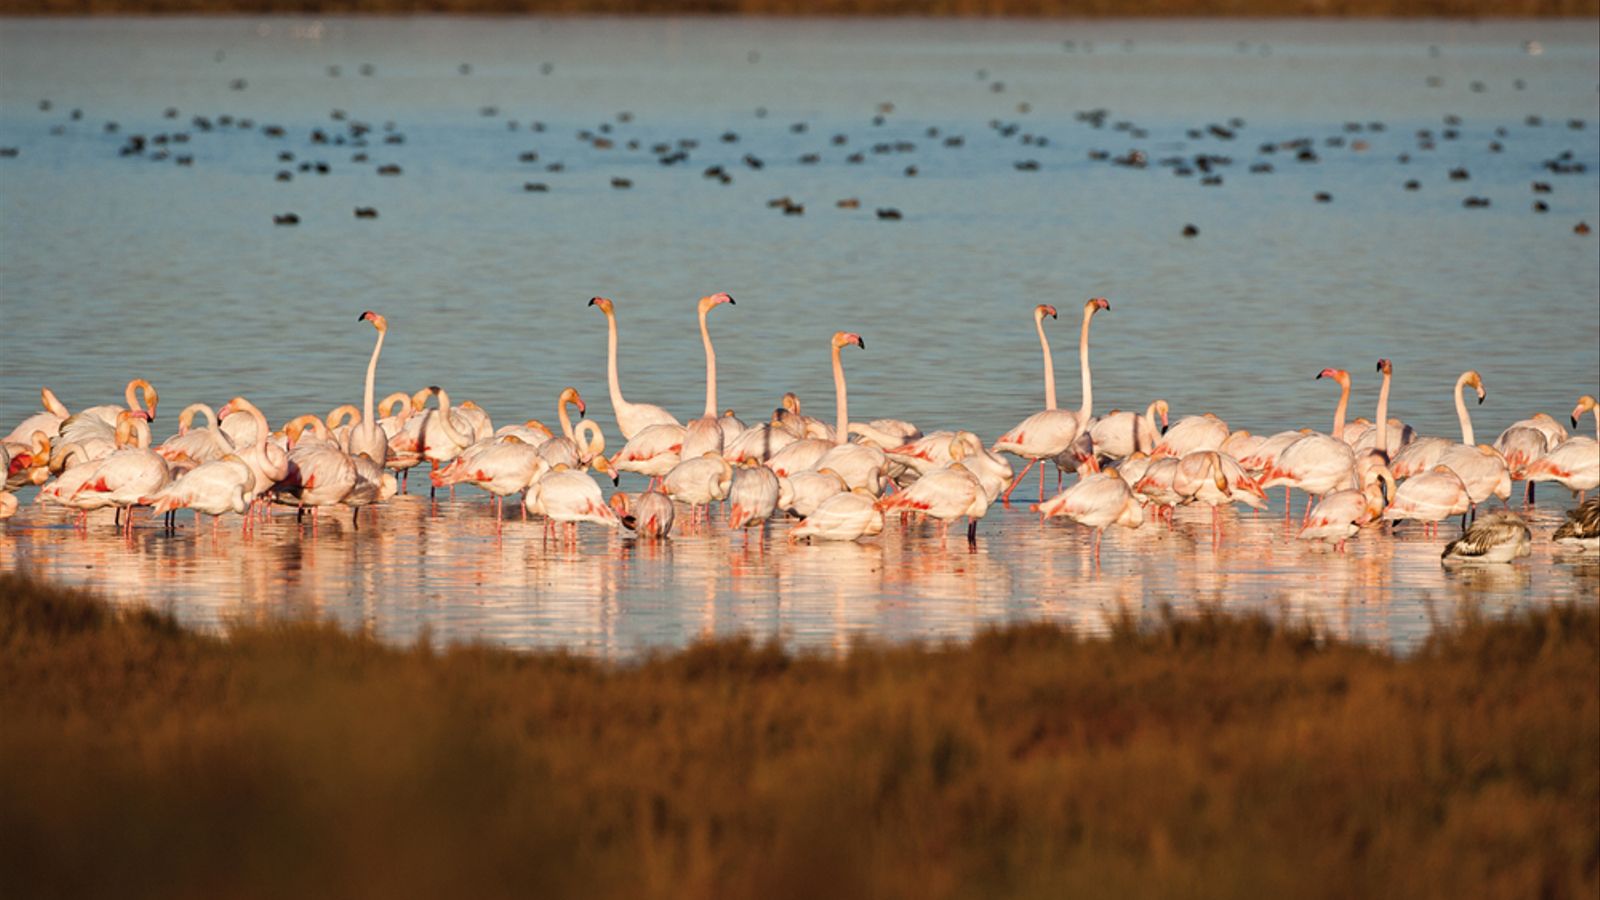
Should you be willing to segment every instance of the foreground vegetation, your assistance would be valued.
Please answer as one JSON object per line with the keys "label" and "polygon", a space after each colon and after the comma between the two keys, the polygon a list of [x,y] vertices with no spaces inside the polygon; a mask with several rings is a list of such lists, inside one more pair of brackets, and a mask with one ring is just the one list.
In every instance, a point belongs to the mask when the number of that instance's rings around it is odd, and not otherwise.
{"label": "foreground vegetation", "polygon": [[1557,608],[1498,621],[1468,620],[1407,658],[1318,638],[1312,629],[1216,613],[1189,620],[1119,623],[1108,641],[1037,625],[989,633],[962,647],[860,646],[843,662],[726,640],[625,667],[479,647],[395,649],[318,623],[236,627],[226,639],[189,633],[160,613],[117,611],[89,596],[0,575],[0,882],[10,896],[319,897],[551,896],[618,897],[1594,897],[1600,889],[1600,617],[1593,608]]}
{"label": "foreground vegetation", "polygon": [[1136,3],[1131,0],[5,0],[0,10],[12,15],[457,15],[677,15],[1027,17],[1279,16],[1496,17],[1560,16],[1589,18],[1600,14],[1598,0],[1145,0]]}

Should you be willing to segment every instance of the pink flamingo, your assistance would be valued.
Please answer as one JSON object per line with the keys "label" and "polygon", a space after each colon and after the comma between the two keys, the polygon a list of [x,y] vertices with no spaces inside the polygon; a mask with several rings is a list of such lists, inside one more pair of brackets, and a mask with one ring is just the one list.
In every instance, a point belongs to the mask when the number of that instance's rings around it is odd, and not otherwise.
{"label": "pink flamingo", "polygon": [[43,432],[48,439],[59,434],[61,424],[72,416],[68,410],[48,387],[42,387],[41,392],[41,401],[44,409],[27,417],[0,441],[6,444],[27,444],[35,431]]}
{"label": "pink flamingo", "polygon": [[1455,472],[1444,466],[1436,466],[1430,471],[1416,474],[1399,484],[1382,516],[1384,521],[1416,520],[1424,523],[1425,533],[1437,534],[1437,523],[1452,516],[1466,514],[1471,508],[1472,502],[1466,486]]}
{"label": "pink flamingo", "polygon": [[718,411],[716,361],[714,349],[707,325],[707,314],[713,308],[724,303],[734,305],[734,299],[726,293],[717,293],[701,298],[698,304],[698,315],[706,362],[706,403],[703,417],[687,422],[681,455],[683,459],[697,458],[708,452],[715,452],[720,456],[723,450],[724,434]]}
{"label": "pink flamingo", "polygon": [[1364,473],[1362,490],[1339,490],[1323,497],[1311,510],[1307,522],[1298,535],[1299,540],[1334,541],[1335,552],[1344,552],[1347,540],[1357,534],[1361,528],[1380,519],[1385,509],[1387,498],[1396,492],[1394,479],[1386,466],[1377,466]]}
{"label": "pink flamingo", "polygon": [[787,540],[791,543],[803,540],[852,541],[881,534],[884,524],[884,517],[871,493],[863,488],[834,495],[823,501],[811,515],[805,518],[789,531]]}
{"label": "pink flamingo", "polygon": [[1097,566],[1100,558],[1100,545],[1104,531],[1113,524],[1132,529],[1138,528],[1143,522],[1143,505],[1122,477],[1114,469],[1087,474],[1071,487],[1035,508],[1043,518],[1062,516],[1094,529],[1093,557]]}
{"label": "pink flamingo", "polygon": [[681,425],[677,419],[661,407],[642,403],[631,403],[625,400],[621,390],[618,368],[618,339],[617,324],[613,301],[603,297],[590,298],[589,306],[599,308],[606,317],[608,325],[608,387],[616,421],[625,441],[630,440],[639,432],[653,425]]}
{"label": "pink flamingo", "polygon": [[[1396,453],[1390,467],[1395,477],[1402,481],[1414,475],[1431,470],[1438,462],[1439,456],[1455,443],[1446,438],[1428,436],[1415,438]],[[1462,394],[1464,386],[1472,386],[1477,392],[1478,404],[1482,404],[1486,396],[1481,377],[1476,371],[1468,370],[1460,375],[1455,383],[1453,394],[1462,436],[1460,443],[1470,446],[1475,444],[1471,419]]]}
{"label": "pink flamingo", "polygon": [[1596,417],[1596,437],[1573,436],[1551,450],[1541,459],[1530,464],[1526,470],[1529,481],[1556,481],[1578,493],[1580,501],[1586,492],[1600,485],[1600,406],[1592,395],[1581,397],[1571,415],[1572,427],[1577,428],[1580,417],[1587,411]]}
{"label": "pink flamingo", "polygon": [[[1340,385],[1341,393],[1335,412],[1332,435],[1312,433],[1291,444],[1283,450],[1275,464],[1264,473],[1259,486],[1265,490],[1280,485],[1286,487],[1285,523],[1291,519],[1287,489],[1298,488],[1312,497],[1319,497],[1337,490],[1357,487],[1356,462],[1354,450],[1344,440],[1345,417],[1350,395],[1350,377],[1348,371],[1326,368],[1318,374],[1317,379],[1330,378]],[[1305,512],[1309,515],[1310,501]]]}
{"label": "pink flamingo", "polygon": [[[1092,316],[1100,310],[1110,310],[1109,302],[1103,298],[1091,298],[1084,306],[1079,347],[1083,400],[1081,409],[1077,413],[1057,408],[1052,354],[1042,324],[1044,316],[1056,317],[1055,308],[1046,304],[1036,307],[1034,316],[1043,354],[1046,409],[1027,418],[996,441],[991,450],[997,453],[1006,452],[1030,460],[1001,498],[1008,503],[1010,495],[1031,467],[1042,460],[1055,458],[1070,448],[1092,415],[1092,385],[1088,349],[1089,330]],[[1044,473],[1040,467],[1040,494],[1042,498]]]}
{"label": "pink flamingo", "polygon": [[352,429],[344,448],[353,456],[364,455],[380,467],[387,466],[388,448],[388,437],[378,423],[375,413],[375,374],[378,361],[387,331],[387,322],[385,317],[369,310],[363,313],[357,320],[371,322],[376,329],[377,337],[365,375],[362,414]]}

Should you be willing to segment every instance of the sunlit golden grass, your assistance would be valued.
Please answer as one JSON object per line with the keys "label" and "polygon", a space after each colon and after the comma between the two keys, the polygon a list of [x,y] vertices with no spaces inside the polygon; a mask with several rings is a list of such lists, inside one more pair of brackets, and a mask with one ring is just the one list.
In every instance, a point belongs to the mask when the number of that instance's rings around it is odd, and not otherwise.
{"label": "sunlit golden grass", "polygon": [[158,613],[116,611],[87,596],[0,575],[0,883],[10,897],[826,897],[1594,897],[1600,889],[1600,621],[1594,608],[1556,608],[1493,622],[1471,616],[1408,658],[1319,638],[1312,629],[1232,614],[1117,625],[1110,639],[1082,639],[1052,626],[1010,627],[960,647],[859,646],[845,661],[808,657],[739,641],[715,642],[628,667],[479,647],[395,649],[318,624],[237,627],[226,639],[192,634]]}

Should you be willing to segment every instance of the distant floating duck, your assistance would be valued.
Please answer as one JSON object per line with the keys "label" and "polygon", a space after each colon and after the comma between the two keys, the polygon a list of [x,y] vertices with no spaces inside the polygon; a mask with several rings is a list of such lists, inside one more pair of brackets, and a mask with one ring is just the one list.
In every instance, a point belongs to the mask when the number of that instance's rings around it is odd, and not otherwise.
{"label": "distant floating duck", "polygon": [[387,164],[379,167],[376,171],[379,176],[397,176],[401,175],[403,171],[399,165],[395,164]]}
{"label": "distant floating duck", "polygon": [[1465,208],[1486,208],[1490,206],[1491,202],[1489,198],[1474,196],[1464,198],[1462,206]]}
{"label": "distant floating duck", "polygon": [[876,211],[877,218],[881,220],[901,220],[903,217],[901,211],[895,208],[878,208]]}
{"label": "distant floating duck", "polygon": [[1182,235],[1187,238],[1197,237],[1200,232],[1198,228],[1191,224],[1186,224],[1182,230]]}
{"label": "distant floating duck", "polygon": [[615,177],[609,182],[614,189],[628,189],[632,187],[633,183],[630,179]]}
{"label": "distant floating duck", "polygon": [[1587,235],[1591,233],[1591,227],[1585,222],[1581,221],[1574,227],[1573,232],[1579,235]]}
{"label": "distant floating duck", "polygon": [[1600,553],[1600,495],[1596,495],[1567,513],[1567,521],[1556,530],[1553,536],[1554,541],[1563,548],[1589,554]]}
{"label": "distant floating duck", "polygon": [[1331,202],[1333,198],[1330,192],[1319,192],[1315,194],[1315,200],[1320,203],[1327,203]]}
{"label": "distant floating duck", "polygon": [[273,220],[274,224],[280,226],[292,226],[300,224],[300,219],[296,213],[287,213],[286,214],[274,215]]}
{"label": "distant floating duck", "polygon": [[525,182],[522,189],[526,192],[548,192],[549,189],[547,184],[540,182]]}
{"label": "distant floating duck", "polygon": [[1492,563],[1506,563],[1531,554],[1531,531],[1524,520],[1512,513],[1502,512],[1487,517],[1471,526],[1464,535],[1446,546],[1441,557],[1445,561]]}
{"label": "distant floating duck", "polygon": [[375,208],[367,207],[356,207],[354,210],[355,217],[359,219],[374,219],[378,218],[378,212]]}
{"label": "distant floating duck", "polygon": [[860,206],[860,199],[852,197],[838,200],[836,206],[842,209],[858,209]]}

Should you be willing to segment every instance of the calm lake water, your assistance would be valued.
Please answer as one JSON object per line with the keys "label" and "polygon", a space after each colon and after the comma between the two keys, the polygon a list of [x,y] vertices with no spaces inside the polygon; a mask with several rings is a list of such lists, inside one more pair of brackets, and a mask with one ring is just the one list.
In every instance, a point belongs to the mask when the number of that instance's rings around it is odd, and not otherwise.
{"label": "calm lake water", "polygon": [[[116,401],[129,377],[148,377],[161,390],[160,438],[185,404],[247,394],[275,421],[357,400],[373,332],[355,317],[369,307],[389,317],[379,394],[439,384],[505,422],[553,418],[556,394],[576,385],[614,448],[620,443],[605,395],[605,320],[586,300],[609,295],[619,310],[625,392],[688,417],[702,406],[704,371],[693,302],[721,289],[739,300],[713,314],[722,404],[760,421],[787,389],[831,417],[827,339],[836,329],[862,333],[869,349],[846,354],[852,413],[997,435],[1042,405],[1032,306],[1049,301],[1064,311],[1053,329],[1063,406],[1077,406],[1076,311],[1090,295],[1111,299],[1092,336],[1098,411],[1168,399],[1175,417],[1207,410],[1254,432],[1328,425],[1336,391],[1312,378],[1325,365],[1354,373],[1353,415],[1371,415],[1379,356],[1396,362],[1392,411],[1424,433],[1457,434],[1449,386],[1465,367],[1482,372],[1489,399],[1474,411],[1481,440],[1537,410],[1559,417],[1600,384],[1600,250],[1575,224],[1600,225],[1600,38],[1591,22],[925,22],[662,20],[0,20],[0,148],[0,302],[0,432],[34,410],[43,383],[74,409]],[[1364,538],[1342,559],[1288,541],[1279,515],[1230,519],[1223,549],[1212,551],[1207,518],[1108,536],[1102,571],[1093,572],[1081,530],[998,509],[982,523],[978,549],[895,532],[864,546],[786,547],[780,525],[761,543],[711,532],[654,549],[591,533],[576,550],[542,546],[538,525],[509,524],[498,539],[475,491],[438,505],[402,497],[373,529],[326,528],[314,539],[279,519],[250,541],[141,530],[130,546],[99,524],[83,539],[31,504],[0,528],[0,563],[166,605],[196,624],[314,610],[392,638],[486,639],[617,656],[733,630],[828,646],[855,636],[960,637],[987,623],[1046,617],[1101,629],[1107,610],[1205,602],[1305,609],[1341,630],[1408,647],[1469,598],[1497,607],[1596,596],[1595,569],[1551,558],[1547,535],[1571,500],[1554,487],[1541,494],[1535,557],[1491,572],[1445,573],[1436,560],[1442,539]],[[1213,156],[1216,185],[1162,162]],[[661,165],[652,145],[697,141],[678,165]],[[119,156],[131,134],[189,137]],[[806,206],[796,217],[767,205],[782,195]],[[348,137],[352,120],[373,126],[362,147]],[[1096,158],[1145,153],[1145,169]],[[720,164],[732,183],[703,177]]]}

